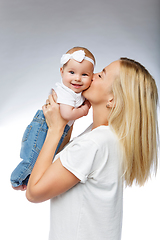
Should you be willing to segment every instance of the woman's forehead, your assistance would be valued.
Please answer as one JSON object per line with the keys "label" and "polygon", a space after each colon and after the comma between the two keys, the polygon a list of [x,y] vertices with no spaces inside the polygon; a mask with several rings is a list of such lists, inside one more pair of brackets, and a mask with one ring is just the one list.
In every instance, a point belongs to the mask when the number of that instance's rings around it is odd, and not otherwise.
{"label": "woman's forehead", "polygon": [[113,74],[119,75],[120,67],[120,61],[118,60],[116,61],[115,61],[111,63],[102,70],[102,71],[104,74],[105,75],[110,72],[111,73],[115,73]]}

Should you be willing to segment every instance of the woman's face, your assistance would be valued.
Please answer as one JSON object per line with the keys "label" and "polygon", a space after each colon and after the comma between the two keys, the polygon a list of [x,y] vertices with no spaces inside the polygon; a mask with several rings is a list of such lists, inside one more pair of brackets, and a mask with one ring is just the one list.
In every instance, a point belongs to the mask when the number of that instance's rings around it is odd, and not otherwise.
{"label": "woman's face", "polygon": [[84,97],[89,100],[92,105],[95,104],[106,104],[109,100],[113,99],[112,86],[113,82],[119,74],[120,68],[120,61],[116,61],[114,62],[113,62],[102,70],[100,73],[97,73],[93,75],[93,79],[91,84],[89,88],[85,91],[83,93]]}

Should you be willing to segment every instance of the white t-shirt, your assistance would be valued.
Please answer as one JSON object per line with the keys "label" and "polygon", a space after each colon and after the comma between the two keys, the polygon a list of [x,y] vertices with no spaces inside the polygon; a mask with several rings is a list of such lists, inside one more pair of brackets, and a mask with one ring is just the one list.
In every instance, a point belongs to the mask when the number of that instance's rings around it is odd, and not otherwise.
{"label": "white t-shirt", "polygon": [[49,240],[121,240],[123,190],[123,183],[121,167],[121,160],[118,140],[116,136],[111,130],[109,126],[101,126],[91,131],[91,125],[85,132],[71,142],[58,154],[56,156],[55,160],[60,158],[62,165],[80,179],[80,182],[68,191],[52,199],[51,198],[50,223],[50,229]]}

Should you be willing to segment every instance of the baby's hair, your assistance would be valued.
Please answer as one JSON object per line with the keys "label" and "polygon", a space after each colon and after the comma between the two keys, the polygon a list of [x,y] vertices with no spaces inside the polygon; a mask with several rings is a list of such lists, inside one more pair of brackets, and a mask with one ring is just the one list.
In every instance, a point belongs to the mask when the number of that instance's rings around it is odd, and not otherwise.
{"label": "baby's hair", "polygon": [[89,57],[90,58],[95,62],[93,63],[96,63],[94,55],[86,48],[85,47],[81,47],[77,46],[78,47],[74,47],[67,51],[66,54],[68,53],[71,54],[75,52],[76,51],[83,50],[85,52],[85,56]]}

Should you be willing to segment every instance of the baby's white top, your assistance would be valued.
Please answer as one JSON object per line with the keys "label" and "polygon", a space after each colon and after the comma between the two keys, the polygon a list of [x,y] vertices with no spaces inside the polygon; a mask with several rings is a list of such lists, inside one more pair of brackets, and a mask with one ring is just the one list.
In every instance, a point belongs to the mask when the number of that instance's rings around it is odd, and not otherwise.
{"label": "baby's white top", "polygon": [[83,103],[85,99],[82,95],[82,92],[78,93],[76,93],[71,89],[64,85],[62,82],[60,83],[57,82],[56,84],[56,88],[55,90],[57,94],[58,100],[57,98],[57,103],[61,103],[72,106],[76,108],[78,108]]}
{"label": "baby's white top", "polygon": [[[57,103],[59,103],[69,105],[73,107],[78,108],[80,106],[81,106],[85,99],[82,95],[82,92],[78,93],[76,93],[71,89],[64,85],[62,82],[60,83],[57,82],[56,84],[56,88],[55,90],[57,94]],[[69,127],[70,126],[72,125],[74,121],[72,121],[72,120],[68,122]]]}

